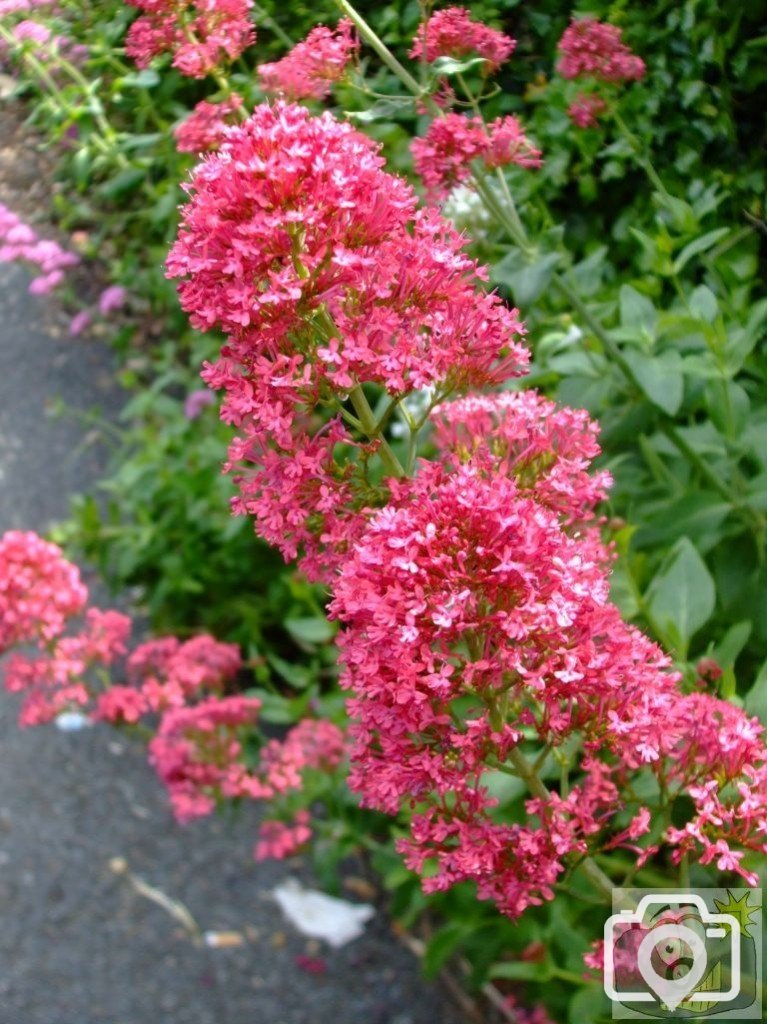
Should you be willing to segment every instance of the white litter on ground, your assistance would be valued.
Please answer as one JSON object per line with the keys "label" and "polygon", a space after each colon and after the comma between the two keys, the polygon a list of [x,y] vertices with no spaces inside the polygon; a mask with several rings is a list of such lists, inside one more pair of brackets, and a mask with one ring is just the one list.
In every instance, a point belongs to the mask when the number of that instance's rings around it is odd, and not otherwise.
{"label": "white litter on ground", "polygon": [[55,717],[55,724],[58,729],[65,732],[74,732],[89,727],[93,724],[89,717],[78,712],[64,712]]}
{"label": "white litter on ground", "polygon": [[304,888],[298,880],[290,878],[274,888],[272,894],[287,919],[305,936],[325,940],[334,948],[338,948],[363,935],[365,923],[375,915],[375,908],[369,904],[357,904],[327,895],[318,891]]}

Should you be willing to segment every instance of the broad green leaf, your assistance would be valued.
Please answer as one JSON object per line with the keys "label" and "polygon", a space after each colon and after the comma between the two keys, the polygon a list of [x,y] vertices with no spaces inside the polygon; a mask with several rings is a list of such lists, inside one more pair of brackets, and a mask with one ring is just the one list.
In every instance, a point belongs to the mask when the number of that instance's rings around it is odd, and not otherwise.
{"label": "broad green leaf", "polygon": [[470,930],[470,925],[466,922],[457,921],[448,924],[440,928],[429,940],[425,948],[422,964],[424,972],[428,978],[434,978],[440,971]]}
{"label": "broad green leaf", "polygon": [[526,263],[518,252],[514,251],[493,269],[493,280],[505,284],[512,292],[515,304],[524,307],[535,301],[549,284],[560,257],[555,253],[546,253],[531,263]]}
{"label": "broad green leaf", "polygon": [[680,355],[674,350],[666,351],[657,356],[652,356],[633,350],[626,350],[623,356],[634,373],[647,398],[655,405],[670,415],[675,415],[681,406],[684,394],[684,380]]}
{"label": "broad green leaf", "polygon": [[714,582],[705,564],[696,549],[687,537],[682,537],[669,552],[647,590],[645,597],[645,606],[648,614],[666,642],[672,646],[679,645],[678,655],[685,658],[692,635],[707,622],[714,610],[716,598]]}
{"label": "broad green leaf", "polygon": [[710,324],[714,322],[718,313],[718,303],[716,297],[710,289],[706,285],[701,285],[695,289],[690,297],[689,306],[693,315]]}
{"label": "broad green leaf", "polygon": [[308,617],[286,619],[284,625],[286,629],[294,639],[300,642],[311,645],[329,642],[335,634],[335,628],[323,615],[322,616]]}
{"label": "broad green leaf", "polygon": [[590,984],[575,993],[570,1000],[568,1008],[568,1024],[599,1024],[602,1020],[611,1020],[610,1005],[601,984]]}
{"label": "broad green leaf", "polygon": [[673,267],[675,273],[679,274],[693,257],[710,249],[720,240],[730,233],[730,229],[726,227],[722,227],[703,234],[686,245],[681,251],[674,262]]}
{"label": "broad green leaf", "polygon": [[620,318],[622,327],[646,332],[650,335],[654,336],[658,315],[654,305],[650,299],[628,285],[622,285],[619,294]]}

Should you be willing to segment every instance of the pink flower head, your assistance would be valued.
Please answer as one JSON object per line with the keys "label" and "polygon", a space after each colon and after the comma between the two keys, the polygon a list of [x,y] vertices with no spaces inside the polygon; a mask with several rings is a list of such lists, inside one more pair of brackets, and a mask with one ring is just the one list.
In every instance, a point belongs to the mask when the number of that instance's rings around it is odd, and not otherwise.
{"label": "pink flower head", "polygon": [[305,810],[298,810],[290,823],[274,820],[263,821],[259,828],[259,838],[254,851],[255,860],[260,861],[268,859],[284,859],[298,852],[312,838],[312,830],[310,826],[310,814]]}
{"label": "pink flower head", "polygon": [[514,164],[526,168],[536,168],[542,166],[541,151],[534,147],[525,134],[518,119],[512,116],[497,119],[486,128],[480,118],[453,113],[449,113],[442,117],[435,118],[428,127],[425,137],[414,139],[411,145],[414,167],[426,186],[428,198],[433,201],[443,198],[457,185],[467,180],[471,174],[471,161],[480,159],[488,169]]}
{"label": "pink flower head", "polygon": [[157,735],[150,742],[150,760],[168,790],[175,815],[182,822],[212,813],[219,798],[242,794],[241,781],[244,772],[239,762],[242,756],[242,743],[246,730],[254,725],[257,720],[261,704],[256,698],[233,696],[224,698],[212,698],[194,706],[169,710],[163,715]]}
{"label": "pink flower head", "polygon": [[468,10],[461,7],[450,7],[435,12],[420,29],[410,53],[413,58],[424,56],[430,63],[441,57],[461,58],[474,53],[482,57],[488,62],[488,71],[495,71],[510,57],[516,46],[516,41],[500,32],[472,19]]}
{"label": "pink flower head", "polygon": [[559,42],[561,57],[558,66],[559,71],[565,79],[576,79],[587,77],[610,83],[640,80],[645,75],[645,63],[621,41],[621,30],[615,26],[587,17],[579,19],[574,17]]}
{"label": "pink flower head", "polygon": [[88,594],[76,567],[64,559],[60,549],[31,532],[8,531],[0,539],[0,653],[13,646],[35,640],[49,641],[62,633],[68,619],[79,614],[84,608]]}
{"label": "pink flower head", "polygon": [[207,389],[196,389],[187,396],[184,403],[184,414],[187,419],[192,420],[197,419],[201,414],[204,408],[211,406],[215,403],[215,397],[211,391]]}
{"label": "pink flower head", "polygon": [[242,108],[243,100],[241,96],[233,93],[227,100],[217,103],[211,103],[204,100],[198,103],[191,114],[173,130],[179,152],[200,153],[212,151],[218,148],[228,127],[238,121],[238,111]]}
{"label": "pink flower head", "polygon": [[521,493],[529,493],[535,500],[571,521],[580,522],[593,518],[595,506],[605,498],[612,479],[606,472],[588,474],[589,465],[600,453],[597,437],[598,427],[583,410],[561,408],[532,389],[518,392],[503,392],[491,395],[472,395],[438,406],[432,413],[436,444],[457,466],[471,458],[477,463],[488,462],[494,470],[512,474]]}
{"label": "pink flower head", "polygon": [[126,42],[126,53],[135,60],[139,67],[146,68],[154,57],[166,52],[173,53],[173,66],[188,77],[202,78],[238,57],[255,39],[255,30],[249,19],[250,0],[127,0],[144,13],[130,27]]}
{"label": "pink flower head", "polygon": [[114,724],[135,724],[148,710],[146,699],[140,691],[130,686],[117,685],[112,687],[97,697],[94,718]]}
{"label": "pink flower head", "polygon": [[477,117],[470,118],[458,113],[449,113],[444,116],[435,118],[429,125],[425,137],[414,139],[411,144],[414,168],[423,181],[430,197],[437,198],[445,196],[456,186],[470,177],[472,161],[483,156],[487,152],[489,142],[482,120]]}
{"label": "pink flower head", "polygon": [[205,633],[186,641],[181,641],[175,637],[155,638],[137,647],[128,659],[128,673],[131,680],[140,690],[149,707],[153,710],[181,707],[200,696],[223,692],[227,684],[234,679],[242,664],[240,651],[236,645],[221,643]]}
{"label": "pink flower head", "polygon": [[69,335],[76,337],[83,333],[91,323],[92,317],[88,310],[82,310],[73,317],[69,326]]}
{"label": "pink flower head", "polygon": [[601,97],[591,94],[579,93],[575,100],[568,107],[567,114],[577,127],[584,129],[596,126],[599,118],[606,109],[606,103]]}
{"label": "pink flower head", "polygon": [[278,62],[261,65],[258,70],[264,92],[279,94],[291,100],[310,99],[323,99],[329,94],[333,85],[343,78],[348,64],[359,51],[359,42],[352,23],[347,19],[341,19],[334,31],[322,25],[315,28],[284,57]]}
{"label": "pink flower head", "polygon": [[489,136],[489,146],[484,156],[484,163],[490,169],[513,164],[528,169],[542,167],[542,152],[534,147],[523,131],[521,124],[516,117],[510,115],[495,120],[488,126]]}
{"label": "pink flower head", "polygon": [[99,310],[102,315],[106,316],[122,308],[127,298],[127,293],[124,287],[117,285],[112,285],[103,290],[99,298],[98,303]]}
{"label": "pink flower head", "polygon": [[40,45],[45,44],[51,37],[51,30],[46,26],[38,22],[30,20],[23,20],[13,27],[12,33],[17,42],[32,41]]}
{"label": "pink flower head", "polygon": [[482,271],[463,251],[463,238],[434,211],[415,214],[414,191],[402,180],[385,172],[377,144],[327,114],[313,118],[304,108],[280,103],[259,107],[243,125],[230,129],[218,153],[208,158],[194,173],[178,239],[168,259],[168,275],[181,278],[180,299],[196,328],[221,327],[228,336],[221,358],[202,372],[208,385],[225,390],[220,417],[241,430],[230,449],[228,466],[237,476],[240,493],[232,508],[256,516],[259,533],[292,559],[301,551],[301,568],[313,578],[328,578],[362,526],[368,495],[352,481],[354,466],[339,467],[334,456],[343,445],[373,454],[380,442],[361,443],[338,418],[319,424],[314,411],[323,393],[348,393],[360,382],[375,382],[397,395],[436,385],[458,390],[500,382],[519,373],[527,360],[518,312],[476,286]]}

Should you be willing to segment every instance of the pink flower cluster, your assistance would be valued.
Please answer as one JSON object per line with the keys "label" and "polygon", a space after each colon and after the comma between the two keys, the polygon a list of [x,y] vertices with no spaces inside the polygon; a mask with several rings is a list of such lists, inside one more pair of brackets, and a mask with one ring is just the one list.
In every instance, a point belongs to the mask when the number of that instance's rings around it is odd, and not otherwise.
{"label": "pink flower cluster", "polygon": [[204,100],[199,102],[189,116],[174,128],[174,134],[179,152],[200,153],[212,151],[219,147],[226,129],[237,121],[243,102],[242,97],[235,93],[222,102],[212,103]]}
{"label": "pink flower cluster", "polygon": [[135,60],[140,68],[147,68],[154,57],[164,53],[173,53],[172,64],[184,75],[195,78],[203,78],[236,58],[255,41],[255,29],[249,18],[251,0],[127,0],[144,13],[130,27],[126,41],[126,53]]}
{"label": "pink flower cluster", "polygon": [[[160,718],[150,745],[150,760],[167,788],[175,814],[182,822],[211,812],[220,800],[240,797],[275,800],[302,792],[305,773],[329,774],[344,760],[346,749],[343,732],[329,721],[305,719],[293,727],[282,740],[265,741],[260,761],[253,765],[251,754],[246,758],[243,743],[254,740],[261,702],[253,697],[226,694],[243,666],[239,648],[203,634],[184,641],[172,636],[153,639],[136,647],[127,659],[127,682],[106,686],[103,673],[126,654],[131,619],[118,612],[87,607],[88,593],[75,566],[65,560],[60,549],[34,534],[11,531],[0,537],[0,655],[18,646],[33,646],[33,652],[11,653],[4,668],[6,690],[24,695],[19,720],[22,726],[43,725],[70,711],[94,720],[130,726]],[[293,810],[293,823],[265,822],[256,855],[286,856],[311,837],[308,812]],[[65,634],[72,620],[84,614],[84,621],[75,632]]]}
{"label": "pink flower cluster", "polygon": [[[411,807],[411,836],[398,845],[412,869],[425,873],[424,888],[433,892],[470,879],[511,918],[551,896],[569,858],[618,846],[633,851],[641,864],[659,848],[636,844],[650,829],[649,808],[638,804],[629,823],[617,825],[629,801],[624,786],[635,771],[649,766],[665,792],[690,796],[696,813],[684,829],[670,829],[664,838],[679,854],[687,850],[754,881],[740,866],[741,847],[767,852],[767,786],[761,728],[732,705],[697,693],[685,698],[666,656],[642,634],[624,623],[609,600],[605,549],[574,525],[590,513],[607,479],[588,480],[584,470],[597,445],[586,417],[568,410],[560,418],[532,395],[466,400],[436,412],[439,438],[450,447],[450,464],[423,468],[413,482],[392,484],[392,504],[373,515],[342,568],[330,610],[346,627],[340,638],[343,687],[350,691],[352,784],[366,805],[391,814]],[[486,786],[486,775],[494,766],[515,765],[525,735],[557,749],[576,733],[585,749],[570,793],[535,794],[527,803],[528,822],[505,822]],[[543,452],[547,430],[553,443],[548,459]]]}
{"label": "pink flower cluster", "polygon": [[621,29],[589,17],[573,19],[563,35],[558,45],[561,57],[557,68],[565,79],[591,78],[608,83],[617,83],[640,80],[645,75],[645,63],[621,40]]}
{"label": "pink flower cluster", "polygon": [[334,30],[321,25],[315,28],[284,57],[280,61],[261,65],[258,70],[262,88],[266,92],[280,95],[290,100],[310,99],[323,99],[329,94],[333,85],[342,79],[349,63],[359,52],[359,42],[351,22],[347,19],[342,19]]}
{"label": "pink flower cluster", "polygon": [[475,54],[484,58],[488,64],[488,70],[495,71],[508,60],[516,46],[516,40],[482,23],[473,20],[469,11],[461,7],[449,7],[432,14],[421,28],[414,41],[410,56],[417,59],[423,57],[430,63],[441,57],[460,58]]}
{"label": "pink flower cluster", "polygon": [[41,239],[33,229],[7,207],[0,202],[0,262],[24,262],[34,265],[40,272],[29,285],[29,291],[33,294],[44,294],[50,292],[61,284],[65,278],[65,271],[80,262],[77,256],[64,250],[54,241]]}
{"label": "pink flower cluster", "polygon": [[60,549],[31,532],[8,531],[0,539],[0,655],[15,645],[52,640],[62,633],[68,620],[82,611],[87,601],[87,590],[76,567],[64,559]]}
{"label": "pink flower cluster", "polygon": [[[358,471],[382,441],[352,434],[342,405],[348,394],[365,382],[382,386],[394,397],[427,387],[443,387],[448,391],[497,383],[517,373],[528,357],[519,340],[524,331],[515,310],[508,309],[497,295],[477,289],[478,266],[462,252],[462,239],[449,223],[433,212],[415,213],[415,193],[404,181],[384,171],[378,145],[329,114],[313,117],[301,107],[279,103],[259,107],[245,123],[229,131],[220,151],[200,165],[194,173],[178,239],[167,262],[169,275],[183,278],[179,288],[182,304],[200,330],[218,326],[229,336],[219,359],[202,373],[209,385],[226,391],[221,417],[241,429],[230,450],[229,468],[236,472],[241,494],[234,510],[255,515],[259,532],[291,559],[302,551],[302,568],[313,578],[327,578],[363,520],[353,513],[381,500]],[[334,456],[341,447],[359,452],[359,462],[340,468]],[[319,417],[316,410],[323,405],[336,415]]]}
{"label": "pink flower cluster", "polygon": [[579,93],[575,99],[568,107],[567,114],[577,127],[584,129],[594,127],[598,122],[599,117],[606,111],[606,103],[602,98],[594,94]]}
{"label": "pink flower cluster", "polygon": [[431,121],[425,137],[414,139],[411,145],[415,171],[422,178],[430,200],[444,198],[455,186],[470,178],[472,161],[480,159],[488,170],[512,164],[528,169],[542,167],[542,154],[527,138],[518,119],[510,115],[497,119],[486,127],[480,118],[454,113],[448,113]]}

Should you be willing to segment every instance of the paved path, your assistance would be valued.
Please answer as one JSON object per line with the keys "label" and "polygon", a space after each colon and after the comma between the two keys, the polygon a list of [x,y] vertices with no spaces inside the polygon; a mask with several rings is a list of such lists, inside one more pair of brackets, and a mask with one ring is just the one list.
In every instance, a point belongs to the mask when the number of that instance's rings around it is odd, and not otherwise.
{"label": "paved path", "polygon": [[[254,808],[232,823],[216,817],[182,829],[174,823],[141,748],[101,726],[68,735],[50,727],[21,732],[15,725],[16,700],[0,693],[0,1024],[457,1024],[438,992],[420,980],[416,963],[393,937],[379,914],[363,938],[339,951],[322,950],[328,969],[321,977],[298,969],[294,957],[307,951],[306,941],[283,923],[268,890],[291,869],[283,865],[255,865],[250,856],[256,825]],[[69,496],[92,485],[106,454],[93,430],[75,418],[53,419],[49,410],[58,399],[79,410],[119,407],[109,354],[99,342],[67,338],[50,303],[26,294],[26,276],[20,269],[0,266],[0,530],[16,526],[41,530],[66,513]],[[109,868],[112,858],[124,858],[135,873],[173,898],[183,901],[204,930],[235,930],[247,935],[247,943],[239,948],[198,949],[168,913],[142,896]]]}

